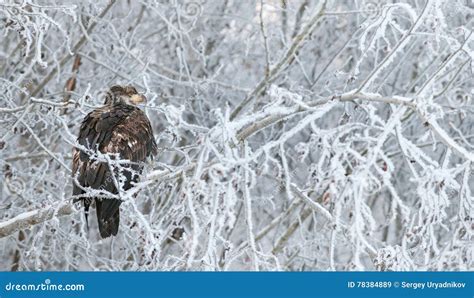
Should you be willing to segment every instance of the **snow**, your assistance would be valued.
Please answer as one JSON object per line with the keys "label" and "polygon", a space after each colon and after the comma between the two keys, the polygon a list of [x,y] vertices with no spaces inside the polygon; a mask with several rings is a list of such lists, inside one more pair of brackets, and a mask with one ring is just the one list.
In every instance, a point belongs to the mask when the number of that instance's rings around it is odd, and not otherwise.
{"label": "snow", "polygon": [[[375,4],[371,1],[327,1],[321,18],[322,1],[286,1],[266,0],[257,4],[244,1],[201,1],[162,3],[154,1],[114,1],[98,4],[91,0],[69,5],[39,3],[27,0],[21,3],[0,3],[0,176],[0,270],[11,270],[17,261],[21,270],[473,270],[474,149],[473,67],[474,45],[468,5],[462,1],[397,1]],[[73,207],[71,167],[73,146],[120,172],[128,161],[116,155],[93,152],[75,142],[83,116],[102,104],[105,92],[114,84],[132,85],[147,96],[147,104],[141,106],[151,121],[160,154],[146,162],[141,180],[132,189],[115,194],[85,187],[86,196],[122,199],[119,235],[113,238],[99,239],[94,207],[90,211],[88,231],[79,204]],[[113,180],[120,186],[126,178],[118,173]],[[77,82],[72,89],[65,83],[74,76]],[[78,70],[72,67],[77,54],[81,58]]]}

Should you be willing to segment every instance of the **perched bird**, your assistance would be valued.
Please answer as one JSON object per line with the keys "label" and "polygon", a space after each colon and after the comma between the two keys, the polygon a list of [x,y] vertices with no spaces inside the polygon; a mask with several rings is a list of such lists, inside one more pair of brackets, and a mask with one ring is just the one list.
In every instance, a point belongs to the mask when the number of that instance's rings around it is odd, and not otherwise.
{"label": "perched bird", "polygon": [[[106,198],[107,193],[118,194],[120,189],[125,191],[131,188],[138,180],[143,168],[143,164],[146,158],[156,155],[157,147],[150,122],[145,113],[135,105],[146,102],[146,98],[137,92],[136,88],[129,86],[112,86],[105,96],[105,105],[90,112],[83,120],[77,141],[79,145],[78,148],[74,148],[73,159],[73,194],[75,198],[74,202],[82,201],[84,205],[85,215],[87,222],[89,209],[93,199],[95,203],[99,229],[102,239],[117,234],[119,226],[121,200]],[[87,192],[88,194],[96,192],[97,195],[80,197]]]}

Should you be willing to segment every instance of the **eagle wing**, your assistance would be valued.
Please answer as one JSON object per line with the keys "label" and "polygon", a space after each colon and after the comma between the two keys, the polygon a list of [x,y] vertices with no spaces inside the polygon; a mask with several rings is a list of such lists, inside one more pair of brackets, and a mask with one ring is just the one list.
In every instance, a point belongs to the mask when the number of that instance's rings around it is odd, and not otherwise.
{"label": "eagle wing", "polygon": [[124,120],[120,122],[112,132],[109,142],[104,142],[104,146],[100,148],[102,153],[119,153],[121,159],[129,160],[132,162],[143,162],[147,157],[156,155],[157,149],[150,123],[146,115],[140,109],[135,108]]}
{"label": "eagle wing", "polygon": [[[120,160],[129,160],[131,164],[121,164],[125,180],[123,186],[124,190],[131,188],[141,172],[143,167],[142,163],[147,157],[156,155],[157,149],[150,123],[145,113],[136,107],[126,105],[108,106],[94,110],[86,116],[81,126],[77,142],[89,150],[85,151],[75,148],[73,156],[73,177],[77,179],[73,184],[73,195],[79,196],[77,200],[83,200],[87,217],[91,198],[80,198],[84,187],[103,190],[116,194],[117,190],[116,185],[117,171],[110,171],[109,163],[94,160],[87,151],[116,154]],[[101,234],[104,237],[117,234],[120,200],[102,200],[96,197],[97,212]]]}
{"label": "eagle wing", "polygon": [[[135,164],[142,162],[149,156],[156,155],[157,149],[150,123],[144,112],[137,108],[125,105],[116,107],[105,107],[97,109],[87,115],[82,123],[78,139],[78,143],[93,152],[99,151],[104,154],[109,153],[114,154],[118,154],[120,159],[124,160],[128,160]],[[90,158],[89,152],[80,150],[75,147],[73,158],[73,175],[77,177],[79,184],[84,187],[91,187],[95,189],[103,189],[111,192],[116,193],[115,185],[110,181],[106,181],[109,174],[109,165],[104,162],[99,162]],[[81,188],[76,185],[73,191],[74,196],[83,193]]]}

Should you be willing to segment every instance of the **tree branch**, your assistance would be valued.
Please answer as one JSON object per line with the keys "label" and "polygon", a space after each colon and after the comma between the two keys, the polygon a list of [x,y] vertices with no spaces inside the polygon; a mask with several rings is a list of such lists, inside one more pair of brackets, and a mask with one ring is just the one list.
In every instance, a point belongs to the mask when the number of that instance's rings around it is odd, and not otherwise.
{"label": "tree branch", "polygon": [[[76,53],[83,45],[87,39],[87,34],[88,36],[98,23],[94,20],[87,29],[87,33],[83,35],[79,41],[74,45],[73,49],[73,53]],[[54,69],[44,78],[32,92],[30,95],[32,97],[36,96],[46,85],[54,76],[56,69]],[[97,19],[102,19],[114,4],[115,4],[116,0],[110,0],[109,4],[105,8],[98,16]],[[63,67],[74,55],[66,54],[59,63],[59,67]]]}
{"label": "tree branch", "polygon": [[52,205],[42,208],[22,213],[10,219],[0,223],[0,238],[2,238],[12,234],[19,230],[27,229],[35,225],[46,221],[58,216],[62,216],[72,214],[75,210],[70,202],[61,202],[56,206]]}
{"label": "tree branch", "polygon": [[253,98],[261,92],[265,87],[276,79],[284,68],[286,66],[291,64],[294,60],[294,56],[298,50],[302,47],[303,43],[302,43],[306,38],[315,28],[319,21],[323,17],[326,6],[327,1],[323,1],[321,5],[308,23],[304,28],[300,34],[295,37],[292,44],[285,54],[275,67],[269,72],[268,76],[265,76],[260,82],[253,90],[233,111],[230,116],[230,120],[232,120],[239,115],[243,108],[251,102]]}

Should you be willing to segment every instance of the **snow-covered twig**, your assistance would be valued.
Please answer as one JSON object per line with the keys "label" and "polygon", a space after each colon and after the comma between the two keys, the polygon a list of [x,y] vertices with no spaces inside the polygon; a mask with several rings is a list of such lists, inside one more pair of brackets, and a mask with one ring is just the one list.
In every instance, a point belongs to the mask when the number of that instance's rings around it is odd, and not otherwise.
{"label": "snow-covered twig", "polygon": [[237,106],[232,112],[230,118],[231,120],[238,116],[243,108],[249,104],[253,98],[259,94],[265,87],[276,79],[285,66],[293,61],[295,53],[301,48],[305,39],[315,28],[324,14],[327,0],[323,0],[318,6],[315,13],[308,22],[298,35],[293,39],[293,42],[286,52],[277,64],[273,67],[272,67],[267,76],[264,77],[257,85],[250,94],[248,94],[244,100],[240,103]]}
{"label": "snow-covered twig", "polygon": [[53,218],[54,217],[68,215],[74,212],[74,206],[69,202],[62,202],[62,203],[45,207],[38,209],[22,213],[12,218],[5,221],[0,222],[0,238],[8,236],[20,230],[28,229],[37,224],[42,223]]}

